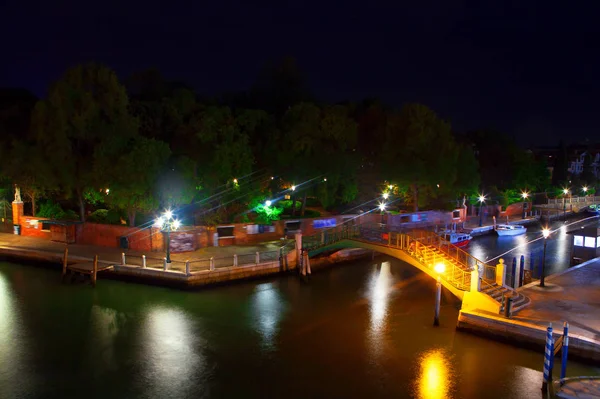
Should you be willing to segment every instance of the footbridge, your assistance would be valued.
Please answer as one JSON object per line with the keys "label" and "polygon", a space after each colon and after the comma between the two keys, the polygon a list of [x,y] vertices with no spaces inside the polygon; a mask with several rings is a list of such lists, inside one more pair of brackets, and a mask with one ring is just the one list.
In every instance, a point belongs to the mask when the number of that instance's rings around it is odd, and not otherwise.
{"label": "footbridge", "polygon": [[[309,236],[302,237],[302,250],[313,256],[323,252],[346,248],[360,248],[379,252],[399,259],[417,268],[435,279],[439,278],[442,285],[463,302],[463,309],[477,309],[499,313],[503,312],[503,298],[510,296],[513,298],[513,311],[517,311],[528,304],[529,300],[504,284],[506,271],[503,264],[497,265],[489,265],[450,243],[434,232],[421,230],[403,232],[391,231],[385,227],[370,225],[358,225],[350,226],[344,225]],[[438,273],[435,267],[442,263],[444,272]]]}

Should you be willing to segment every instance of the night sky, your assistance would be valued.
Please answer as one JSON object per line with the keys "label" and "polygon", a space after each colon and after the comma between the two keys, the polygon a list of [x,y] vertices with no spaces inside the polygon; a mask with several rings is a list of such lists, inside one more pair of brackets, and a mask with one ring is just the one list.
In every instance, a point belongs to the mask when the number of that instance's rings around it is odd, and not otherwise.
{"label": "night sky", "polygon": [[156,66],[168,79],[187,81],[202,95],[248,89],[265,61],[288,55],[294,56],[307,76],[311,87],[318,97],[327,101],[358,100],[367,97],[377,97],[392,105],[400,105],[406,101],[420,101],[430,106],[460,130],[488,127],[514,134],[524,144],[562,137],[572,140],[597,140],[600,110],[600,1],[495,1],[425,0],[406,2],[347,1],[341,2],[311,1],[268,1],[246,2],[228,1],[166,2],[112,1],[36,1],[10,0],[0,8],[0,33],[2,40],[0,70],[0,86],[25,87],[40,95],[44,94],[49,83],[58,78],[67,67],[84,61],[97,61],[112,66],[122,78],[137,70]]}

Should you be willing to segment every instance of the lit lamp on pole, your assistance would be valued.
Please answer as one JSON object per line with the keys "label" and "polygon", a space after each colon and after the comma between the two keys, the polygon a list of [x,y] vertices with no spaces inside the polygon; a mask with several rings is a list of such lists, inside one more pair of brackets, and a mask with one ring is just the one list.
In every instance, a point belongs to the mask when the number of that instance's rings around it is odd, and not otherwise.
{"label": "lit lamp on pole", "polygon": [[481,194],[480,196],[479,194],[478,200],[480,204],[479,211],[479,217],[480,215],[479,222],[479,227],[482,227],[483,217],[483,204],[484,204],[486,199],[485,195]]}
{"label": "lit lamp on pole", "polygon": [[540,282],[539,286],[541,287],[545,287],[545,269],[546,251],[547,241],[549,237],[551,232],[548,228],[543,228],[542,233],[544,240],[542,263]]}
{"label": "lit lamp on pole", "polygon": [[380,202],[382,203],[379,203],[378,207],[381,213],[381,224],[383,228],[384,222],[384,214],[386,207],[386,203],[384,202]]}
{"label": "lit lamp on pole", "polygon": [[563,191],[563,216],[566,221],[566,198],[569,193],[569,189],[568,188],[564,188]]}
{"label": "lit lamp on pole", "polygon": [[434,270],[437,274],[436,293],[435,310],[434,317],[434,321],[433,326],[439,326],[439,319],[441,300],[441,286],[442,288],[441,280],[441,276],[445,271],[445,265],[443,262],[439,262],[434,266]]}
{"label": "lit lamp on pole", "polygon": [[164,233],[166,234],[166,262],[167,264],[171,263],[170,254],[170,235],[171,231],[175,231],[179,228],[181,224],[179,220],[175,219],[173,214],[171,210],[167,210],[167,211],[155,221],[154,226],[160,229]]}
{"label": "lit lamp on pole", "polygon": [[521,193],[521,195],[523,199],[523,211],[522,218],[525,219],[526,217],[526,208],[527,200],[529,196],[529,193],[525,191]]}
{"label": "lit lamp on pole", "polygon": [[584,196],[587,196],[588,187],[587,186],[583,186],[582,189],[584,193]]}

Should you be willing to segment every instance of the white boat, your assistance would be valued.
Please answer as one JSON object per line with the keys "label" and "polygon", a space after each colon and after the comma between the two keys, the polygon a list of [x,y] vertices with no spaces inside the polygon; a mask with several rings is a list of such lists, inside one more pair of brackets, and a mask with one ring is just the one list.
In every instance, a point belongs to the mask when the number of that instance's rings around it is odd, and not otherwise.
{"label": "white boat", "polygon": [[521,235],[526,233],[526,227],[520,225],[498,224],[495,229],[498,235],[501,236],[514,236]]}

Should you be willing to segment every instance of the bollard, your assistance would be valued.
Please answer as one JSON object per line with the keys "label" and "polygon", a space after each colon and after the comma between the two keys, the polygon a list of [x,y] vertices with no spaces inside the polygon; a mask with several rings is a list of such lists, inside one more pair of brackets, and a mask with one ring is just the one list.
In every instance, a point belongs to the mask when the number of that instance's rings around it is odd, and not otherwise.
{"label": "bollard", "polygon": [[547,330],[544,359],[543,377],[542,392],[548,392],[548,383],[551,383],[552,379],[552,361],[554,354],[554,349],[552,331],[552,323],[549,323]]}
{"label": "bollard", "polygon": [[510,318],[511,314],[512,301],[513,301],[512,295],[506,295],[505,298],[504,311],[504,315],[506,318]]}
{"label": "bollard", "polygon": [[233,266],[238,266],[238,258],[237,254],[234,254],[233,257]]}
{"label": "bollard", "polygon": [[209,261],[210,269],[212,271],[216,270],[215,269],[214,261],[214,257],[211,257]]}
{"label": "bollard", "polygon": [[531,252],[530,255],[530,264],[529,262],[531,272],[532,274],[532,278],[535,278],[535,260],[533,252]]}
{"label": "bollard", "polygon": [[568,322],[564,322],[562,352],[561,366],[560,383],[561,387],[564,383],[564,380],[566,376],[567,361],[568,355],[568,338],[569,340],[568,334],[569,326]]}
{"label": "bollard", "polygon": [[94,288],[96,285],[97,278],[98,262],[98,255],[96,255],[94,256],[92,272],[91,277],[91,281]]}
{"label": "bollard", "polygon": [[146,256],[144,255],[142,255],[142,268],[146,268]]}
{"label": "bollard", "polygon": [[258,264],[260,263],[260,253],[258,252],[256,252],[255,257],[255,263]]}
{"label": "bollard", "polygon": [[519,287],[523,286],[524,277],[525,267],[525,259],[524,255],[521,255],[520,261],[519,274]]}
{"label": "bollard", "polygon": [[308,250],[306,253],[306,271],[308,275],[312,275],[311,274],[310,260]]}
{"label": "bollard", "polygon": [[163,270],[166,271],[167,271],[168,265],[166,257],[165,256],[163,263]]}
{"label": "bollard", "polygon": [[434,321],[433,325],[435,326],[439,326],[439,316],[440,312],[441,296],[441,281],[439,276],[438,275],[436,286],[436,297],[435,306]]}
{"label": "bollard", "polygon": [[512,270],[511,268],[512,274],[511,288],[518,288],[514,285],[517,281],[516,273],[517,271],[517,264],[516,257],[513,257],[512,266]]}
{"label": "bollard", "polygon": [[126,265],[126,262],[125,253],[122,253],[122,265]]}
{"label": "bollard", "polygon": [[186,275],[190,275],[190,261],[188,260],[186,260],[185,265],[186,271]]}

